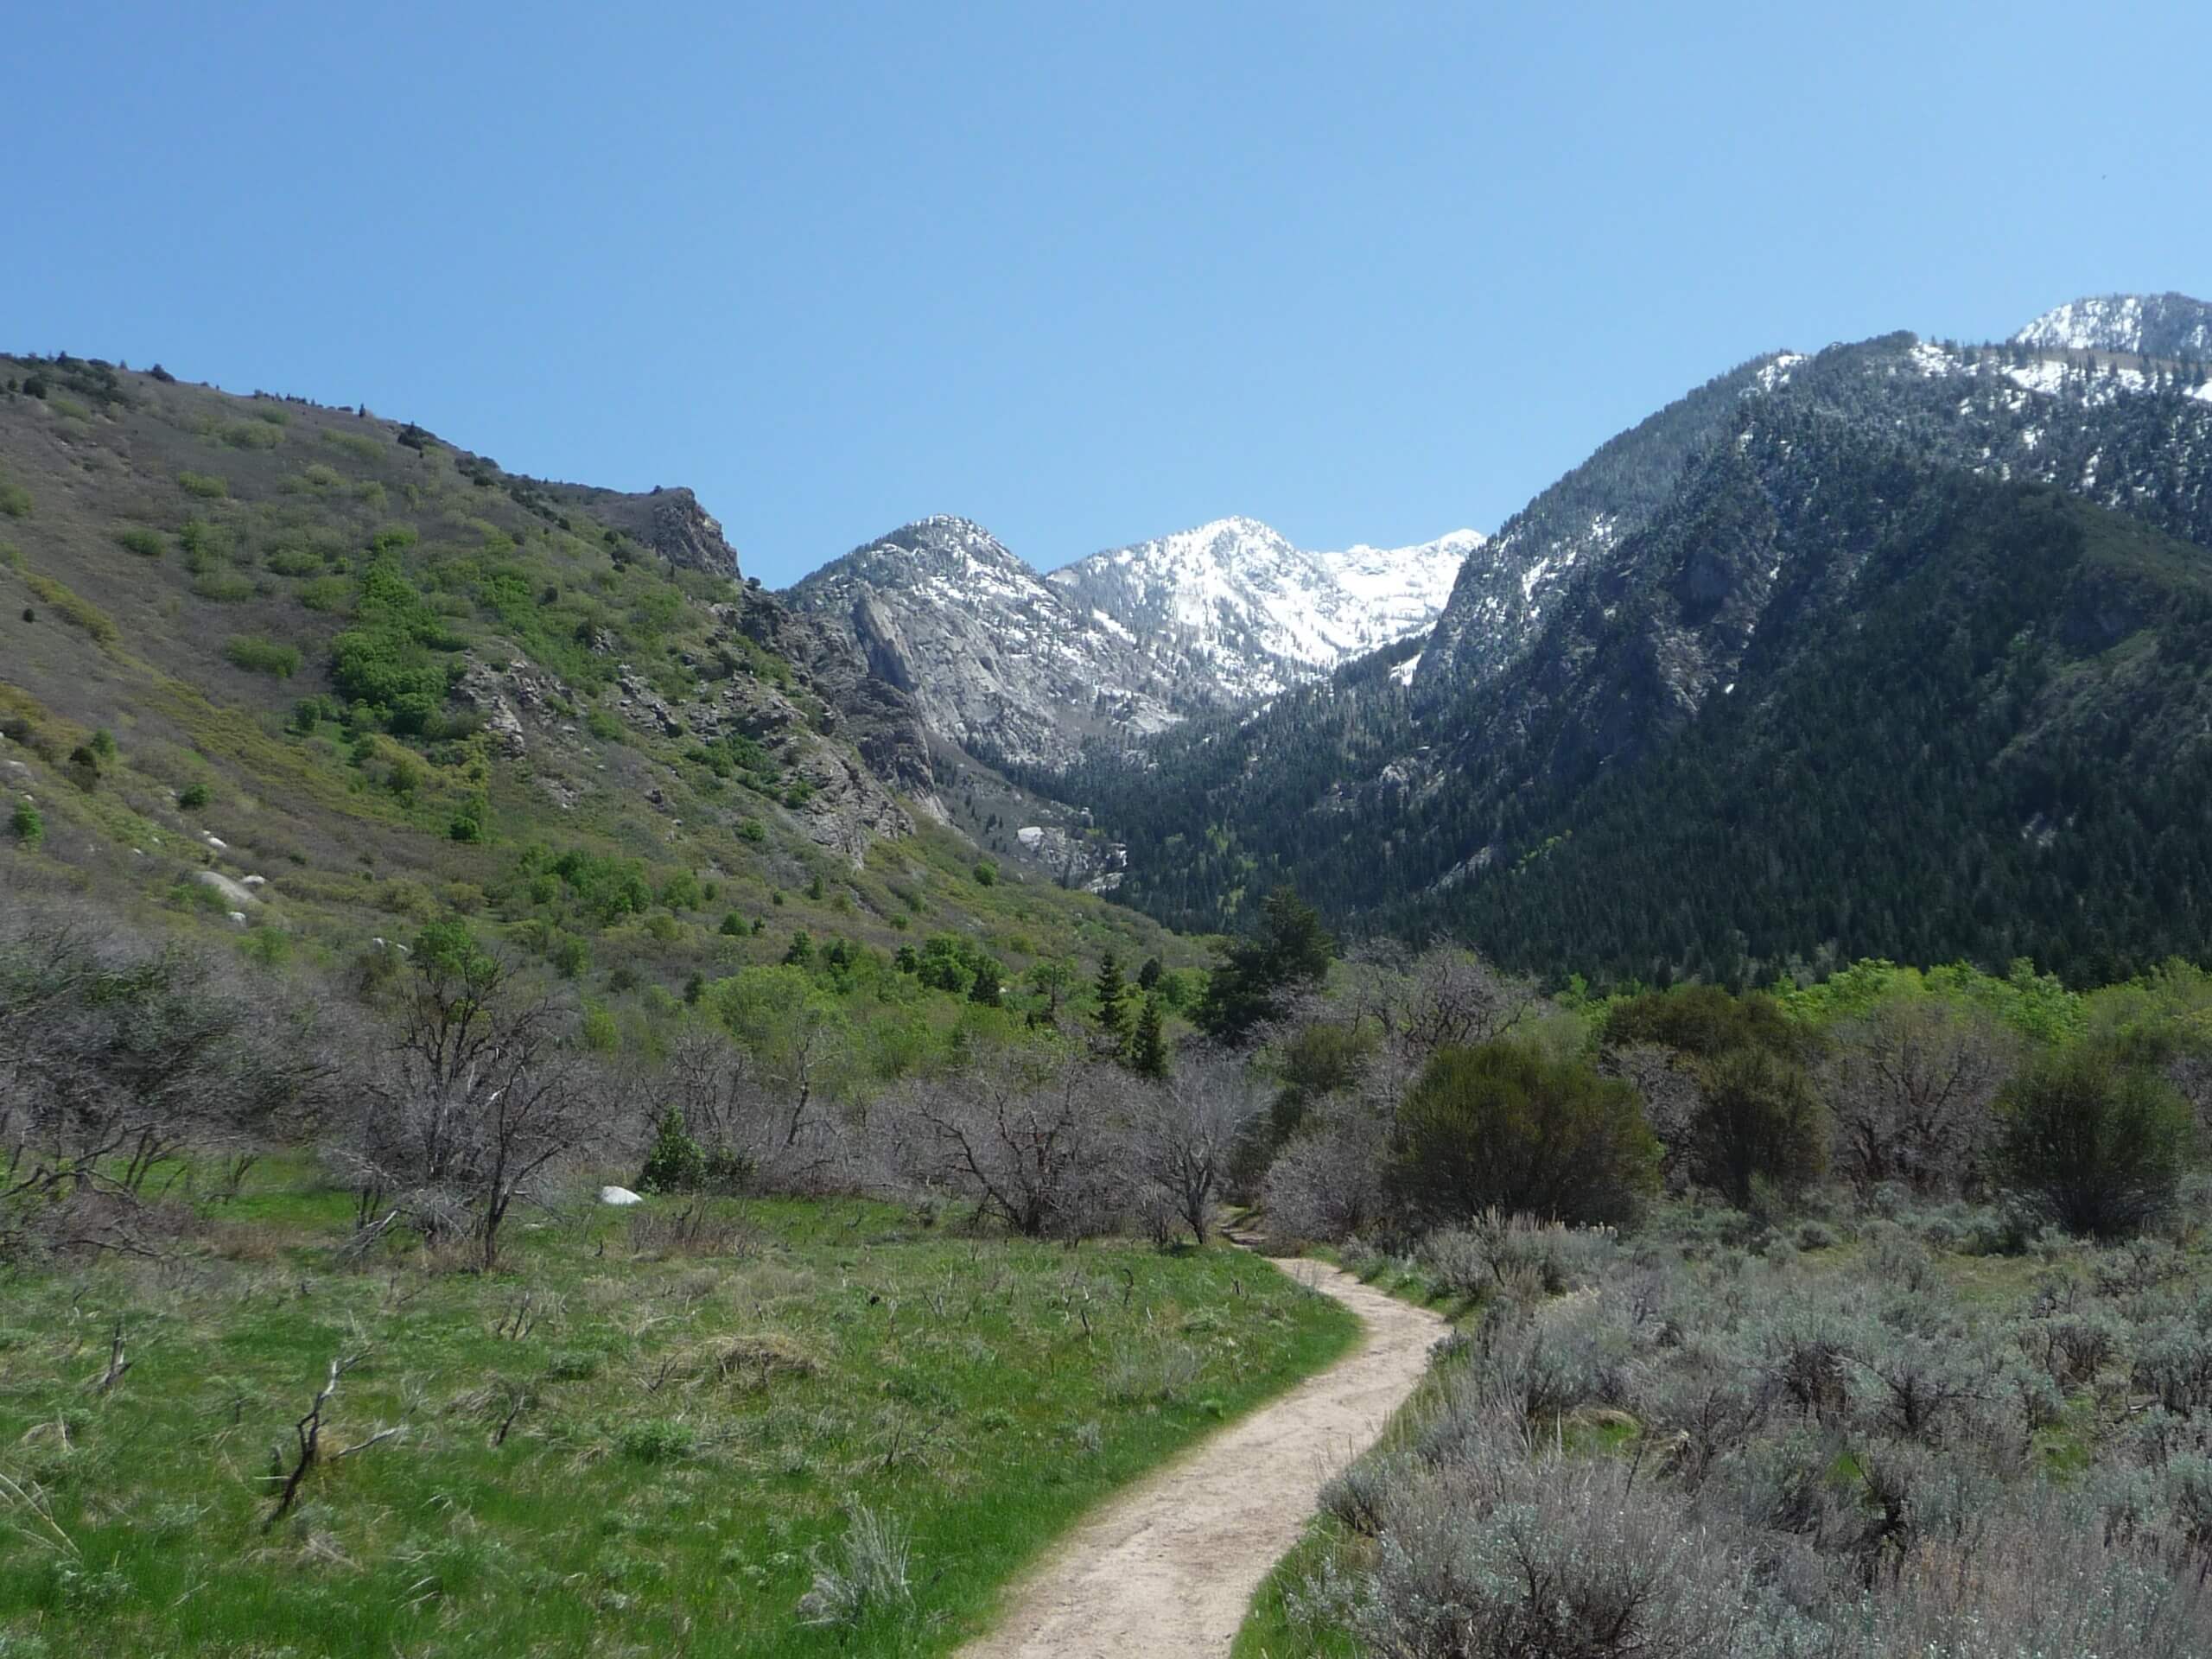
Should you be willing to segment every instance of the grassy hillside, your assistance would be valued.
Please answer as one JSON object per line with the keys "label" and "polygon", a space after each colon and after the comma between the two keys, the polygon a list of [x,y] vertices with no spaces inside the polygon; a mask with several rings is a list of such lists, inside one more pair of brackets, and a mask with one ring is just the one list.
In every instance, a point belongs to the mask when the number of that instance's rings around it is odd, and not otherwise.
{"label": "grassy hillside", "polygon": [[[799,933],[880,950],[944,933],[998,959],[1011,986],[1037,960],[1194,956],[1143,918],[988,861],[873,773],[828,679],[760,643],[763,601],[709,558],[679,563],[638,539],[689,496],[625,496],[524,480],[407,424],[289,398],[237,396],[85,360],[0,359],[0,786],[28,813],[7,836],[6,880],[73,887],[194,927],[235,931],[255,953],[340,965],[448,910],[466,914],[613,1012],[647,1020],[695,978],[784,958]],[[709,520],[693,513],[683,539],[725,552]],[[253,883],[251,903],[201,874]]]}

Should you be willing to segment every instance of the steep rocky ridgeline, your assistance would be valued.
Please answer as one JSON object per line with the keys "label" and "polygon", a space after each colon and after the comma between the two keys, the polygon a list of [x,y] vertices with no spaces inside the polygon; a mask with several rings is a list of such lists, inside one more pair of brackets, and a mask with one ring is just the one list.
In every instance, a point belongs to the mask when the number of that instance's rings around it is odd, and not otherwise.
{"label": "steep rocky ridgeline", "polygon": [[820,617],[863,655],[874,677],[912,696],[930,731],[988,763],[1050,765],[1072,758],[1087,735],[1108,732],[1142,734],[1163,729],[1174,717],[1159,673],[1130,631],[1081,608],[977,524],[943,515],[918,521],[855,550],[791,588],[786,596],[792,608]]}
{"label": "steep rocky ridgeline", "polygon": [[932,734],[988,764],[1042,775],[1068,766],[1094,738],[1115,746],[1150,738],[1191,715],[1240,705],[1317,677],[1375,647],[1427,631],[1439,613],[1463,560],[1484,545],[1478,533],[1462,531],[1416,547],[1309,552],[1253,519],[1229,518],[1157,540],[1093,555],[1045,577],[979,524],[940,516],[911,524],[861,547],[803,580],[786,594],[794,608],[820,617],[863,654],[876,677],[912,694]]}
{"label": "steep rocky ridgeline", "polygon": [[2111,296],[2076,300],[2044,314],[2012,337],[2014,343],[2045,349],[2088,350],[2202,361],[2212,360],[2212,304],[2171,292],[2152,296]]}
{"label": "steep rocky ridgeline", "polygon": [[[2178,852],[2139,887],[2114,873],[2185,844],[2166,832],[2197,764],[2193,685],[2206,650],[2192,622],[2212,532],[2212,391],[2204,365],[2177,358],[2016,342],[1964,348],[1897,334],[1807,356],[1777,353],[1726,374],[1601,448],[1469,558],[1434,632],[1235,714],[1195,721],[1136,749],[1087,757],[1066,782],[1130,848],[1125,895],[1181,926],[1223,926],[1257,887],[1287,875],[1348,921],[1420,931],[1449,917],[1516,960],[1590,959],[1602,935],[1620,972],[1726,972],[1878,933],[1942,955],[2020,947],[2110,970],[2109,938],[2183,943],[2196,877]],[[1766,874],[1804,855],[1836,861],[1851,823],[1883,826],[1888,851],[1860,870],[1853,902],[1815,915],[1792,906],[1834,887],[1808,864],[1787,883],[1734,878],[1707,889],[1718,852],[1681,834],[1756,820]],[[1835,696],[1839,676],[1898,676],[2001,623],[2018,658],[1886,715]],[[1888,804],[1866,821],[1792,766],[1880,716],[1894,764],[1868,786]],[[2054,522],[2035,505],[2031,486],[2053,486],[2082,505]],[[2099,896],[2094,924],[2054,899],[2065,883]],[[1958,883],[1957,858],[1985,872],[1979,897]],[[1751,754],[1775,771],[1771,787],[1745,769]],[[2090,831],[2089,802],[2120,821]],[[2025,583],[2031,549],[2049,582]],[[2022,560],[2018,588],[1994,574]],[[1626,849],[1674,847],[1664,861]]]}
{"label": "steep rocky ridgeline", "polygon": [[1379,647],[1427,630],[1436,620],[1465,560],[1484,543],[1479,532],[1463,530],[1417,546],[1386,550],[1362,544],[1337,553],[1305,550],[1255,519],[1231,518],[1132,546],[1094,554],[1053,573],[1049,579],[1083,607],[1133,634],[1165,677],[1176,706],[1232,705],[1268,696]]}

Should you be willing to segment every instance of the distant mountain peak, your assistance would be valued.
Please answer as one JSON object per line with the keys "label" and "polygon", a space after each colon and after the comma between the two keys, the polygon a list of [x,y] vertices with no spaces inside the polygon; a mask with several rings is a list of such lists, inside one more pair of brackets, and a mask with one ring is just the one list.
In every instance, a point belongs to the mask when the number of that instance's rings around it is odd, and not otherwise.
{"label": "distant mountain peak", "polygon": [[2212,303],[2173,292],[2154,295],[2112,295],[2077,299],[2044,313],[2012,337],[2012,343],[2044,349],[2104,351],[2196,361],[2212,360]]}
{"label": "distant mountain peak", "polygon": [[801,608],[835,618],[892,683],[913,690],[934,732],[975,755],[1020,763],[1065,764],[1087,737],[1156,732],[1185,714],[1266,696],[1432,626],[1465,557],[1484,538],[1464,529],[1412,547],[1308,551],[1257,518],[1235,514],[1078,561],[1044,576],[978,524],[953,515],[936,515],[898,527],[802,580],[789,595]]}

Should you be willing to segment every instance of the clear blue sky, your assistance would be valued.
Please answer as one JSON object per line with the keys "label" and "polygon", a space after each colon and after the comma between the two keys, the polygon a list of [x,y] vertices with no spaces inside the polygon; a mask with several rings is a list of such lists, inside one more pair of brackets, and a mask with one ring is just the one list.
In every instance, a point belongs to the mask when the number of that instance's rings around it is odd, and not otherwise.
{"label": "clear blue sky", "polygon": [[188,378],[371,404],[534,474],[626,487],[689,482],[721,518],[749,569],[776,585],[913,516],[965,512],[1040,566],[1233,512],[1264,518],[1306,546],[1405,541],[1497,523],[1597,443],[1690,385],[1755,353],[1891,330],[1986,339],[2080,293],[2174,288],[2212,296],[2210,5],[2166,3],[1442,5],[846,5],[97,4],[16,6],[8,24],[0,339],[12,347],[156,361]]}

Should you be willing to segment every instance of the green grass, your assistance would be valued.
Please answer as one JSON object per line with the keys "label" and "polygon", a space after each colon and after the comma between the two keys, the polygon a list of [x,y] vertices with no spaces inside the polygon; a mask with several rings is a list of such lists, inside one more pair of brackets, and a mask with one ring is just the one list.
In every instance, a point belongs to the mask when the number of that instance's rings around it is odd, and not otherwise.
{"label": "green grass", "polygon": [[302,657],[297,648],[257,637],[240,636],[231,639],[224,646],[224,657],[234,665],[247,671],[288,679],[300,669]]}
{"label": "green grass", "polygon": [[[0,1312],[0,1469],[24,1494],[0,1504],[0,1651],[381,1655],[456,1650],[486,1654],[946,1652],[985,1624],[997,1591],[1089,1503],[1350,1345],[1351,1316],[1230,1249],[1169,1255],[1124,1242],[1065,1249],[925,1227],[900,1209],[855,1201],[732,1205],[746,1242],[728,1258],[654,1260],[632,1251],[628,1214],[593,1206],[528,1221],[497,1276],[439,1272],[410,1249],[348,1271],[330,1260],[347,1205],[293,1162],[273,1165],[231,1203],[202,1203],[207,1236],[168,1266],[122,1262],[10,1281]],[[910,1618],[854,1635],[800,1627],[793,1615],[818,1548],[832,1548],[861,1504],[912,1529],[916,1605]],[[330,1433],[338,1447],[397,1425],[401,1435],[311,1472],[295,1512],[267,1531],[269,1468],[336,1354],[366,1353],[340,1383]],[[92,1391],[118,1320],[135,1363],[116,1389]],[[515,1401],[524,1403],[502,1445],[492,1444]]]}
{"label": "green grass", "polygon": [[103,645],[117,640],[119,632],[112,620],[104,612],[61,583],[38,573],[25,571],[22,576],[29,590],[71,624]]}

